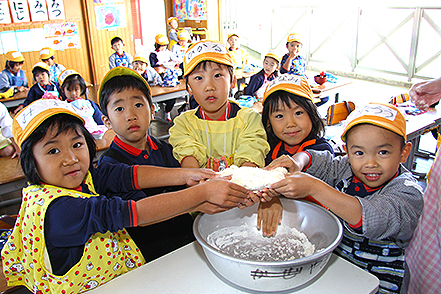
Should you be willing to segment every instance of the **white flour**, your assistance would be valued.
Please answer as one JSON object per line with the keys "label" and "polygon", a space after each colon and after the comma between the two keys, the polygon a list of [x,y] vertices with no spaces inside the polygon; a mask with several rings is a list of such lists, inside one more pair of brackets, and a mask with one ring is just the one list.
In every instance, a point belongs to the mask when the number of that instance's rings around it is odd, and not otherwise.
{"label": "white flour", "polygon": [[296,259],[309,256],[315,253],[315,247],[307,238],[305,234],[300,232],[294,228],[289,228],[283,225],[279,226],[275,237],[268,238],[262,236],[262,232],[257,230],[256,226],[242,225],[243,226],[226,227],[213,232],[207,238],[208,243],[223,253],[241,259],[256,261],[283,261]]}

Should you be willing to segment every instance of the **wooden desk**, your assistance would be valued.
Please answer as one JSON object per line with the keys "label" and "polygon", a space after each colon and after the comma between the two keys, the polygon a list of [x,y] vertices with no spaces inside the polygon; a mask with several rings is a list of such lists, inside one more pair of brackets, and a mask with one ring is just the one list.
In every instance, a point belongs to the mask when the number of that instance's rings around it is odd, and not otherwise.
{"label": "wooden desk", "polygon": [[188,95],[188,93],[186,89],[186,85],[184,80],[180,80],[180,84],[174,87],[151,86],[152,96],[152,101],[157,103],[172,99],[183,97]]}
{"label": "wooden desk", "polygon": [[[139,293],[242,293],[251,293],[229,282],[222,277],[210,266],[201,246],[197,242],[193,242],[145,265],[120,276],[90,291],[91,294],[107,293],[106,294],[127,292],[132,294]],[[323,272],[310,282],[301,287],[280,293],[362,293],[376,293],[379,283],[378,279],[371,274],[333,254]]]}
{"label": "wooden desk", "polygon": [[2,99],[0,99],[0,103],[1,102],[8,108],[12,108],[16,107],[25,101],[26,97],[27,97],[28,91],[23,91],[25,92],[19,92],[17,93],[13,96],[8,98]]}
{"label": "wooden desk", "polygon": [[240,90],[241,90],[241,86],[242,84],[246,84],[250,77],[257,73],[258,72],[245,72],[241,69],[236,69],[234,72],[237,79],[237,89]]}

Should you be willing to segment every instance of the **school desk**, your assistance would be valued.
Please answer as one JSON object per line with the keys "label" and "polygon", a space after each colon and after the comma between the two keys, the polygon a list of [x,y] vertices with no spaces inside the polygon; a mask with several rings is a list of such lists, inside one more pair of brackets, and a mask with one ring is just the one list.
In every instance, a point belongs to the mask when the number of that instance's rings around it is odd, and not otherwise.
{"label": "school desk", "polygon": [[[195,293],[249,293],[253,291],[245,291],[229,282],[219,275],[210,265],[200,245],[196,241],[185,246],[127,273],[120,276],[90,291],[89,294],[110,293]],[[376,293],[379,285],[379,280],[371,274],[337,256],[332,254],[328,264],[321,274],[305,285],[290,291],[278,292],[279,293],[354,293]]]}

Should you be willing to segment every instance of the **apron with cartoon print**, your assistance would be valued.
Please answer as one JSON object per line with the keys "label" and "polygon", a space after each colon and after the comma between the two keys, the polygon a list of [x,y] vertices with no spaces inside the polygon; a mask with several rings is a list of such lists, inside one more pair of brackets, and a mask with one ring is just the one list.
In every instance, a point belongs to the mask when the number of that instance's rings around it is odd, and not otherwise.
{"label": "apron with cartoon print", "polygon": [[67,196],[78,198],[87,198],[97,196],[89,172],[85,182],[94,195],[79,192],[49,185],[32,185],[23,189],[23,200],[13,232],[1,253],[3,261],[3,271],[9,286],[24,285],[34,293],[78,293],[92,289],[130,270],[145,264],[142,254],[125,229],[116,232],[96,233],[91,236],[84,247],[83,255],[78,263],[73,266],[65,275],[58,276],[51,273],[49,260],[43,231],[46,211],[50,203],[58,197]]}

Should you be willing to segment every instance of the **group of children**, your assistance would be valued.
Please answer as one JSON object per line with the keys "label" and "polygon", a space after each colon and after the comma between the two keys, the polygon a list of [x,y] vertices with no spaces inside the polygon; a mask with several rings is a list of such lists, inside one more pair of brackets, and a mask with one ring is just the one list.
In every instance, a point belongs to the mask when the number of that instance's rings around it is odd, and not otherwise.
{"label": "group of children", "polygon": [[[266,67],[273,68],[278,61],[276,55],[265,56],[263,75],[272,79],[252,88],[262,93],[263,111],[261,115],[249,108],[242,108],[228,98],[236,83],[234,60],[229,49],[221,42],[206,40],[192,45],[185,53],[183,60],[183,73],[187,89],[200,106],[175,117],[168,144],[147,134],[154,112],[146,70],[115,67],[108,72],[101,83],[98,95],[103,124],[117,134],[111,145],[94,168],[95,146],[94,139],[84,126],[86,121],[68,102],[51,99],[41,99],[29,104],[14,116],[12,131],[15,141],[21,148],[21,166],[30,186],[23,189],[23,202],[12,234],[2,251],[3,269],[9,285],[24,285],[33,292],[75,293],[92,288],[194,240],[190,212],[216,213],[230,209],[247,207],[259,203],[257,226],[265,237],[275,235],[283,210],[279,197],[305,198],[320,204],[338,216],[344,225],[344,237],[336,253],[380,278],[380,292],[398,294],[406,279],[405,250],[411,239],[423,206],[422,190],[409,171],[402,166],[411,150],[411,144],[406,141],[406,122],[400,111],[391,104],[369,104],[359,109],[347,119],[342,138],[346,144],[347,156],[334,157],[333,150],[323,137],[324,125],[313,102],[311,88],[302,73],[274,75]],[[256,193],[218,177],[215,172],[233,165],[264,168],[286,167],[290,172],[285,179]],[[64,95],[81,87],[79,82],[60,87]],[[288,63],[295,63],[290,51],[281,69]],[[132,62],[143,61],[144,57],[138,56]],[[165,46],[158,37],[157,44]]]}

